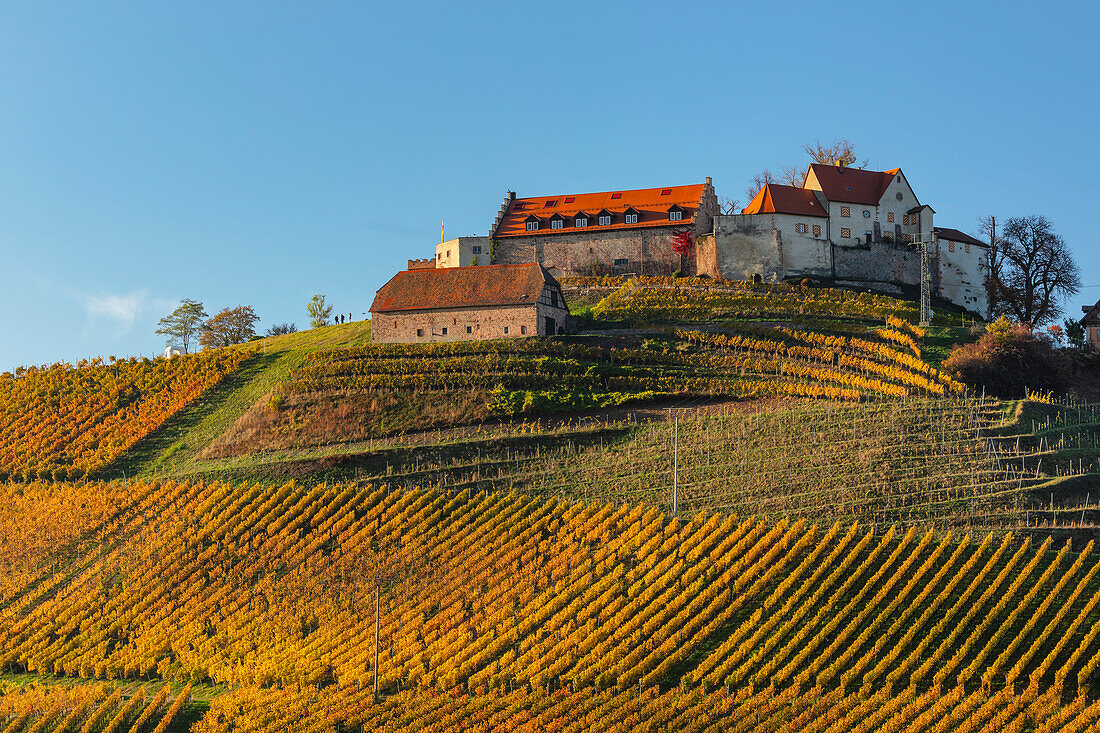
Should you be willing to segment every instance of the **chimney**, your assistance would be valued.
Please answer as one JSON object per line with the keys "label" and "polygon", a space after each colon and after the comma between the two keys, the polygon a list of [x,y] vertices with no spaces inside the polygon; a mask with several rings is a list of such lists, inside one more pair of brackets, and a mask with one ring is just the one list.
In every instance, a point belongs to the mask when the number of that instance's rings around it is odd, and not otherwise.
{"label": "chimney", "polygon": [[509,201],[514,201],[516,198],[516,192],[511,190],[507,191],[507,197]]}

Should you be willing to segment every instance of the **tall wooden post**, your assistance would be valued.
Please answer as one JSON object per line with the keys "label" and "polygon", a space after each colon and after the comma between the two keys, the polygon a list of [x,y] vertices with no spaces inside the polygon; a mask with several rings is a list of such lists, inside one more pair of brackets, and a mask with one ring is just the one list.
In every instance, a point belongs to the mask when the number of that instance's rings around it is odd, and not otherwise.
{"label": "tall wooden post", "polygon": [[379,660],[379,634],[380,602],[380,586],[379,581],[375,580],[375,607],[376,615],[374,647],[374,660],[373,671],[374,675],[373,686],[373,700],[376,705],[379,701],[379,676],[378,672]]}

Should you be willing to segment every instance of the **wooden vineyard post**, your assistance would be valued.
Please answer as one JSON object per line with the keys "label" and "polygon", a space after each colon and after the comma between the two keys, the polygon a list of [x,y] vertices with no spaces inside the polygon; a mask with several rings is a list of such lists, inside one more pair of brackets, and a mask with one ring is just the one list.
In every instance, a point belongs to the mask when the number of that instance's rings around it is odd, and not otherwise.
{"label": "wooden vineyard post", "polygon": [[374,646],[373,683],[373,702],[377,705],[379,701],[379,676],[378,672],[379,656],[379,640],[380,596],[380,584],[377,579],[375,582],[375,608],[376,614],[375,623]]}

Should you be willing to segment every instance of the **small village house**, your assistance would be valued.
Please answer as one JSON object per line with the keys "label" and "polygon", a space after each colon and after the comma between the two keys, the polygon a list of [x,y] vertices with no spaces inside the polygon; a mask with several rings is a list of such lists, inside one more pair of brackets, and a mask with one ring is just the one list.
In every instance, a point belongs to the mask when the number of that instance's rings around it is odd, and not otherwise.
{"label": "small village house", "polygon": [[1085,341],[1088,347],[1094,350],[1100,350],[1100,300],[1092,306],[1082,306],[1082,309],[1085,314],[1081,320],[1085,333]]}
{"label": "small village house", "polygon": [[372,315],[372,340],[381,343],[421,343],[554,335],[563,332],[568,313],[560,285],[545,267],[537,263],[464,267],[417,268],[399,272],[378,291],[370,310]]}

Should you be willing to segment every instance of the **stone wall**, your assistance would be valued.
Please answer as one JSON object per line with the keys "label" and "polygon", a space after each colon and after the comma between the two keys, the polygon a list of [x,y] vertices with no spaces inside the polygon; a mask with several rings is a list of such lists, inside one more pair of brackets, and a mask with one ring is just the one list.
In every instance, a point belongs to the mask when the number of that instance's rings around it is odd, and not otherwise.
{"label": "stone wall", "polygon": [[812,236],[812,225],[825,221],[806,218],[808,233],[804,235],[796,233],[795,224],[804,221],[797,217],[772,214],[754,214],[750,215],[726,215],[715,217],[713,242],[706,241],[707,250],[701,258],[700,272],[727,279],[748,280],[756,277],[765,282],[776,282],[788,276],[809,276],[828,278],[832,276],[831,259],[832,248],[826,239]]}
{"label": "stone wall", "polygon": [[374,314],[372,318],[372,341],[379,343],[422,343],[492,339],[539,335],[550,335],[545,319],[550,316],[554,321],[553,333],[565,326],[568,311],[537,303],[529,305],[489,308],[463,308]]}
{"label": "stone wall", "polygon": [[874,243],[859,247],[833,247],[834,280],[861,283],[894,283],[912,285],[920,285],[920,254],[902,246],[883,243]]}
{"label": "stone wall", "polygon": [[[672,241],[676,232],[683,228],[661,226],[591,232],[500,237],[496,239],[495,264],[518,264],[539,262],[557,276],[585,274],[595,271],[610,273],[633,273],[651,275],[667,275],[681,268],[681,257],[672,251]],[[694,258],[687,257],[685,261],[694,271]],[[615,264],[616,260],[626,260],[626,264]]]}

